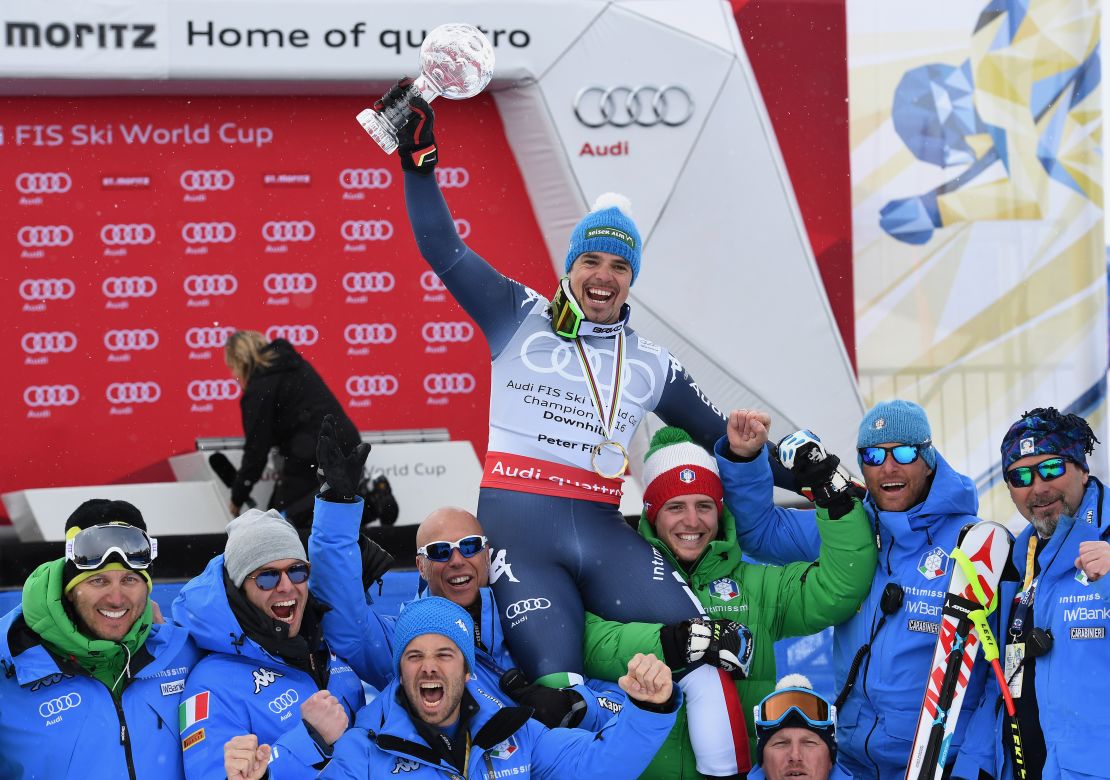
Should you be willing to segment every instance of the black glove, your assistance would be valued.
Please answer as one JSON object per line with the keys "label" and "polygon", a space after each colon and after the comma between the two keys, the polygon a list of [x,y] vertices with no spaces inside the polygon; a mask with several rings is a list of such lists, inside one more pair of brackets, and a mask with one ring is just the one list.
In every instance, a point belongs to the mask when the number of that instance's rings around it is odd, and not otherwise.
{"label": "black glove", "polygon": [[751,666],[753,639],[750,630],[742,624],[726,619],[710,620],[703,618],[696,618],[660,628],[660,636],[665,663],[673,669],[683,669],[695,663],[704,662],[745,679]]}
{"label": "black glove", "polygon": [[838,519],[849,513],[853,507],[853,498],[862,498],[864,490],[841,466],[838,456],[826,452],[818,437],[808,431],[799,431],[784,438],[778,445],[780,461],[792,471],[803,494],[818,506],[827,510],[831,519]]}
{"label": "black glove", "polygon": [[392,555],[366,535],[361,534],[359,538],[359,545],[361,556],[363,590],[368,591],[375,582],[379,584],[379,596],[385,573],[392,567],[394,560]]}
{"label": "black glove", "polygon": [[364,465],[371,448],[369,444],[361,443],[348,455],[342,454],[335,428],[335,417],[329,414],[323,419],[317,445],[317,460],[324,483],[321,487],[321,494],[324,500],[349,503],[355,500],[358,486],[362,478]]}
{"label": "black glove", "polygon": [[532,717],[550,728],[574,728],[581,722],[586,713],[587,705],[582,696],[572,688],[557,689],[530,683],[519,669],[511,669],[503,674],[499,683],[501,690],[518,704],[532,708],[534,712]]}
{"label": "black glove", "polygon": [[[397,134],[399,159],[403,170],[427,176],[432,173],[438,160],[438,155],[433,134],[434,114],[426,100],[413,88],[411,79],[403,78],[390,88],[374,106],[374,110],[386,116],[395,115],[401,120],[394,123],[400,127]],[[402,118],[407,116],[407,121]]]}

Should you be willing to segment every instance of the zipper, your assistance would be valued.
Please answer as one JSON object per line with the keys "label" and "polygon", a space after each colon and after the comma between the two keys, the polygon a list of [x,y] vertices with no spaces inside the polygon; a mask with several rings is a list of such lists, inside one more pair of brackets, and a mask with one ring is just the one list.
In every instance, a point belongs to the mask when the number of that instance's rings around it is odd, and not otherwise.
{"label": "zipper", "polygon": [[126,721],[122,706],[122,689],[121,691],[121,697],[118,701],[114,696],[112,698],[120,725],[120,745],[124,747],[129,777],[132,780],[137,780]]}

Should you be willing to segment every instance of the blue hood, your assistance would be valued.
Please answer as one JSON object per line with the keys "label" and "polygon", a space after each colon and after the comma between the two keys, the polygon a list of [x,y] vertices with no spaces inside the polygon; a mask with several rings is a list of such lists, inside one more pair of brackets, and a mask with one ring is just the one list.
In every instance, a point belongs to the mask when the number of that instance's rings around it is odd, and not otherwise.
{"label": "blue hood", "polygon": [[181,589],[171,608],[173,621],[188,630],[197,646],[208,652],[247,656],[255,659],[281,663],[254,641],[246,637],[232,610],[227,598],[224,582],[223,554],[212,559],[201,574],[191,580]]}

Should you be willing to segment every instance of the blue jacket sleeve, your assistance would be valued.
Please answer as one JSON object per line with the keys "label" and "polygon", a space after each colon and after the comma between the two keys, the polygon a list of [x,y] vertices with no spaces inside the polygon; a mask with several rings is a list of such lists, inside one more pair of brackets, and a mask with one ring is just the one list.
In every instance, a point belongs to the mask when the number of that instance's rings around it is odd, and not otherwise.
{"label": "blue jacket sleeve", "polygon": [[749,462],[734,462],[724,455],[728,447],[727,437],[721,437],[713,448],[724,489],[726,503],[735,517],[738,543],[745,553],[764,562],[783,565],[796,561],[813,561],[818,559],[821,541],[817,526],[815,511],[785,509],[775,506],[773,499],[773,482],[765,446],[759,455]]}
{"label": "blue jacket sleeve", "polygon": [[358,542],[363,506],[361,499],[354,503],[328,502],[317,496],[311,534],[309,538],[309,557],[312,564],[309,585],[310,592],[332,608],[323,617],[322,624],[326,640],[335,654],[347,660],[357,675],[365,682],[380,689],[393,677],[392,662],[393,620],[377,614],[372,605],[372,600],[362,588],[362,564]]}
{"label": "blue jacket sleeve", "polygon": [[587,707],[583,720],[577,727],[584,730],[593,732],[598,731],[610,722],[623,708],[627,702],[627,695],[616,683],[604,680],[588,679],[586,685],[576,685],[571,687],[583,697]]}
{"label": "blue jacket sleeve", "polygon": [[332,760],[319,775],[320,780],[368,780],[370,769],[370,753],[372,745],[367,729],[355,726],[347,730],[333,747]]}

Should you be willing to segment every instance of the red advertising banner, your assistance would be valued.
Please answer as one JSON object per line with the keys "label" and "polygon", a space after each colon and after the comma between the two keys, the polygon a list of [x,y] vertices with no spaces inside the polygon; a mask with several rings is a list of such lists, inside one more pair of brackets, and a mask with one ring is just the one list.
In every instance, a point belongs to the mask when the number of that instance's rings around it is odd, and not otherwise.
{"label": "red advertising banner", "polygon": [[[229,331],[245,327],[288,339],[313,363],[361,430],[447,427],[453,439],[469,439],[483,457],[488,419],[488,350],[480,333],[425,265],[408,228],[399,165],[375,146],[353,119],[368,101],[349,97],[221,97],[12,98],[0,100],[0,244],[4,259],[0,276],[6,323],[0,347],[0,364],[12,372],[3,384],[6,440],[0,492],[32,487],[171,478],[165,458],[192,449],[196,437],[241,435],[237,386],[223,363],[222,345]],[[442,162],[436,171],[464,240],[503,272],[547,294],[556,281],[493,101],[482,96],[460,104],[437,100]]]}

